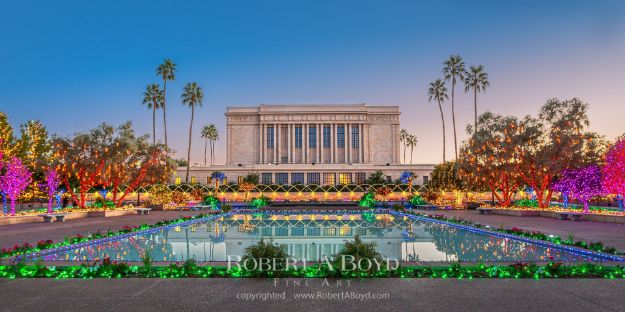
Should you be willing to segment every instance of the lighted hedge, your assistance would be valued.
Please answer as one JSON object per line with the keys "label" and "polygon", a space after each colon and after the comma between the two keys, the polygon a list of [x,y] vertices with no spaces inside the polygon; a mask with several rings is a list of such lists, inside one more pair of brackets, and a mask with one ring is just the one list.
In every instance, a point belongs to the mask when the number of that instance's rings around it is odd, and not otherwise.
{"label": "lighted hedge", "polygon": [[534,279],[549,278],[590,278],[625,279],[625,268],[618,266],[607,266],[588,263],[576,265],[565,265],[560,262],[551,262],[545,265],[539,265],[528,263],[519,263],[511,265],[490,265],[462,266],[456,263],[448,266],[438,266],[434,267],[422,266],[401,267],[396,270],[383,270],[371,273],[363,272],[331,271],[325,265],[294,269],[286,271],[244,271],[234,268],[229,270],[224,266],[201,266],[192,261],[187,261],[181,265],[173,264],[166,266],[130,266],[124,263],[115,263],[107,262],[92,266],[85,265],[75,266],[58,266],[28,265],[20,264],[5,266],[0,266],[0,278],[155,278],[244,278],[265,277],[318,278],[331,277],[354,278],[455,278],[462,279],[485,278],[530,278]]}

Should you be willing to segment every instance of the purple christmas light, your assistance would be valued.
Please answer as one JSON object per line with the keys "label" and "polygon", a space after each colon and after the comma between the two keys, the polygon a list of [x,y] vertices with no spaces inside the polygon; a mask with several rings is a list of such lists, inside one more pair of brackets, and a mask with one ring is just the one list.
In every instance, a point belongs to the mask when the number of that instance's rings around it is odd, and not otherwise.
{"label": "purple christmas light", "polygon": [[55,193],[60,183],[60,179],[56,171],[52,169],[51,169],[47,172],[46,177],[46,183],[49,202],[48,203],[48,213],[52,213],[53,211],[52,204]]}
{"label": "purple christmas light", "polygon": [[15,215],[15,205],[18,198],[22,191],[30,184],[32,180],[30,172],[20,159],[13,157],[3,165],[6,169],[5,174],[0,177],[0,188],[11,201],[11,215]]}
{"label": "purple christmas light", "polygon": [[552,189],[561,192],[569,197],[581,201],[584,205],[584,213],[588,213],[588,203],[593,197],[600,196],[605,194],[601,179],[601,170],[599,166],[595,165],[589,165],[589,166],[573,169],[564,170],[560,179],[553,185]]}

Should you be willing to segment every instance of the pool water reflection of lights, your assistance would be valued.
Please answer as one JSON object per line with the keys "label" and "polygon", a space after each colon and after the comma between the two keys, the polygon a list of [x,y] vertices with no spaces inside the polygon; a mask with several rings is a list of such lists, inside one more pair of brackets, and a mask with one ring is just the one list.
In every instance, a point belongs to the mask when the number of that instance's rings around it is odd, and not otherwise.
{"label": "pool water reflection of lights", "polygon": [[340,251],[346,240],[352,240],[357,234],[366,242],[376,242],[377,250],[386,257],[407,261],[466,262],[555,261],[624,261],[622,258],[554,244],[523,239],[465,226],[456,225],[433,219],[400,213],[377,213],[367,212],[338,214],[324,213],[309,214],[233,213],[199,219],[172,226],[166,226],[98,241],[73,245],[26,256],[29,260],[38,259],[46,261],[95,261],[107,257],[114,261],[141,261],[143,255],[148,251],[153,261],[176,262],[192,258],[198,261],[227,262],[227,256],[242,256],[245,248],[262,238],[269,239],[284,248],[291,257],[317,262],[326,256],[331,257]]}

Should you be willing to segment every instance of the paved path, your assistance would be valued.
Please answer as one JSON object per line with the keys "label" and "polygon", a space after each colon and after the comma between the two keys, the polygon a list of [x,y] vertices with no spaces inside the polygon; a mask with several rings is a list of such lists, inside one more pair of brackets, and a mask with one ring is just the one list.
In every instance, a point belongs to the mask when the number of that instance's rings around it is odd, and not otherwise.
{"label": "paved path", "polygon": [[87,235],[91,233],[99,231],[104,233],[110,230],[116,231],[125,226],[132,226],[144,224],[153,224],[159,221],[172,219],[199,214],[201,212],[181,211],[154,211],[147,215],[130,215],[106,218],[102,217],[71,219],[67,220],[63,223],[28,223],[5,225],[0,225],[0,248],[8,248],[24,242],[28,242],[34,244],[41,240],[51,239],[56,242],[62,241],[67,236],[75,236],[76,234]]}
{"label": "paved path", "polygon": [[[483,215],[474,210],[452,210],[450,211],[437,211],[432,213],[445,215],[447,217],[456,217],[486,225],[493,227],[500,227],[509,228],[516,227],[530,231],[539,231],[543,233],[557,235],[565,239],[572,234],[575,240],[580,240],[596,242],[599,241],[605,245],[617,248],[618,250],[625,251],[625,224],[621,224],[600,222],[559,220],[555,218],[537,217],[522,217],[498,215]],[[423,211],[423,213],[430,214],[430,212]]]}
{"label": "paved path", "polygon": [[[308,279],[309,286],[304,286],[307,280],[300,280],[300,286],[293,286],[294,280],[279,280],[276,287],[274,279],[106,279],[84,280],[17,279],[13,280],[0,280],[0,311],[133,311],[304,311],[533,311],[622,311],[625,304],[625,282],[621,280],[576,279],[548,280],[513,280],[495,279],[473,280],[409,279],[388,279],[352,280],[347,287],[347,280],[339,280],[343,286],[337,286],[337,280],[327,279],[329,285],[323,284],[324,279]],[[295,299],[296,294],[317,294],[346,292],[364,295],[369,292],[388,294],[388,299],[352,300],[348,299]],[[275,299],[242,300],[241,295],[275,293]]]}

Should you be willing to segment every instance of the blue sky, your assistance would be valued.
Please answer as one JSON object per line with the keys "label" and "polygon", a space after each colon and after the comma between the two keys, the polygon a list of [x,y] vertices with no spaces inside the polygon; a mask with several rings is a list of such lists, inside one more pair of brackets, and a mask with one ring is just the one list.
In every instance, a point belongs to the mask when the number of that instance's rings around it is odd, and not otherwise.
{"label": "blue sky", "polygon": [[[148,83],[160,83],[153,70],[167,56],[178,64],[177,79],[168,85],[168,126],[170,141],[180,157],[185,157],[190,110],[180,104],[180,92],[186,82],[196,81],[205,91],[204,105],[196,115],[192,163],[202,160],[203,144],[199,138],[199,130],[203,124],[215,123],[223,134],[217,152],[219,163],[225,159],[225,106],[267,103],[366,103],[380,105],[401,105],[403,127],[420,137],[414,158],[417,163],[440,162],[441,127],[437,105],[427,102],[426,92],[428,83],[441,76],[441,62],[451,54],[461,54],[468,64],[483,64],[490,75],[491,87],[478,98],[478,110],[517,115],[534,114],[549,97],[569,98],[576,96],[590,103],[591,129],[613,138],[625,131],[622,122],[625,110],[625,1],[160,1],[4,1],[0,6],[0,110],[8,114],[15,127],[29,119],[40,119],[52,133],[64,135],[87,130],[102,122],[116,124],[132,119],[140,133],[151,133],[151,112],[141,105],[141,94]],[[465,137],[464,128],[472,119],[472,97],[459,90],[456,106],[457,129],[461,139]],[[448,156],[453,149],[450,108],[448,104],[445,108],[447,130]],[[159,118],[157,138],[163,137]]]}

